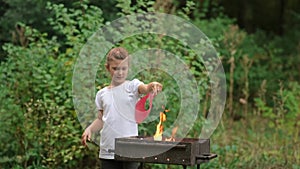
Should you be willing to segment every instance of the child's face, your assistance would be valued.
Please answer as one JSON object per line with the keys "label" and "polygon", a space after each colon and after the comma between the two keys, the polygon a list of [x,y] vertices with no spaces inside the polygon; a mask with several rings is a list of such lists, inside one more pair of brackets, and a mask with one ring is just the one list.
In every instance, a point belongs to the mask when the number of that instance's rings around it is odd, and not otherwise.
{"label": "child's face", "polygon": [[110,61],[106,67],[110,74],[112,79],[112,84],[116,86],[121,84],[126,80],[128,73],[129,64],[127,59],[123,60],[119,60],[115,59],[115,60]]}

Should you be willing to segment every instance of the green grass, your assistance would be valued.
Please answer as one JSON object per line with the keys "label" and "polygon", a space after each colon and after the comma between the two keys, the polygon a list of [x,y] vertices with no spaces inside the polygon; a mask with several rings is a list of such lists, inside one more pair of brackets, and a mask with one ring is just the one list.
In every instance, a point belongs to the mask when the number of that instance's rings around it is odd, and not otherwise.
{"label": "green grass", "polygon": [[[215,153],[219,156],[208,163],[201,164],[201,169],[276,169],[300,169],[300,147],[299,130],[295,127],[293,132],[286,129],[284,125],[270,128],[268,125],[268,120],[260,116],[252,115],[246,116],[238,121],[233,121],[224,114],[222,120],[211,137],[211,153]],[[182,166],[173,165],[147,164],[144,168],[149,169],[181,169]],[[193,168],[192,166],[187,168]]]}
{"label": "green grass", "polygon": [[227,117],[223,117],[222,121],[211,138],[211,151],[218,154],[218,158],[213,160],[209,163],[205,164],[200,168],[209,168],[214,165],[214,168],[220,168],[259,169],[283,169],[289,168],[293,169],[300,168],[300,146],[299,131],[296,127],[294,131],[290,131],[283,125],[276,127],[269,128],[268,124],[268,120],[252,114],[251,116],[247,116],[238,121],[233,121]]}

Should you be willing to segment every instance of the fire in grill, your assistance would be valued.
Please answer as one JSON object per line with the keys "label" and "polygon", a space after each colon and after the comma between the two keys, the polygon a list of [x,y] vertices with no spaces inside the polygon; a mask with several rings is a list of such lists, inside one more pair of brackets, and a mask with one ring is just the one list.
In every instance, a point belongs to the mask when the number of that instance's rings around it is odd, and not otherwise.
{"label": "fire in grill", "polygon": [[174,141],[157,141],[152,138],[154,137],[143,137],[137,136],[137,137],[115,138],[115,159],[123,161],[132,161],[146,163],[174,164],[175,165],[192,166],[197,165],[198,168],[200,168],[200,164],[208,161],[218,156],[210,153],[210,140],[208,139],[185,138],[181,139],[174,138]]}
{"label": "fire in grill", "polygon": [[210,140],[208,139],[185,138],[181,139],[175,137],[178,127],[179,126],[175,126],[172,131],[171,137],[167,138],[163,136],[163,122],[166,121],[166,113],[170,111],[163,106],[162,105],[163,110],[160,114],[160,118],[159,122],[156,127],[156,131],[153,137],[145,137],[137,136],[133,137],[117,138],[115,140],[115,159],[122,161],[132,161],[144,163],[154,163],[167,164],[182,165],[185,169],[187,165],[188,166],[192,166],[197,165],[197,168],[200,168],[200,164],[208,161],[218,156],[210,153]]}

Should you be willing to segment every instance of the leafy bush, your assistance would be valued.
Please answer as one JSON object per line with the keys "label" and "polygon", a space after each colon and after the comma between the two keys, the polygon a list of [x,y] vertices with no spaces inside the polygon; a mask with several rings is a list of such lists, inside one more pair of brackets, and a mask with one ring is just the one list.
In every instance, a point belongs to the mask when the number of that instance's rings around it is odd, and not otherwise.
{"label": "leafy bush", "polygon": [[[78,121],[72,100],[72,75],[73,67],[82,47],[88,39],[99,27],[105,25],[102,10],[96,7],[87,5],[87,1],[82,1],[81,5],[72,9],[60,4],[48,4],[47,9],[55,13],[54,18],[49,18],[50,25],[59,33],[60,37],[51,37],[32,28],[19,24],[24,32],[22,37],[24,41],[23,46],[19,46],[7,43],[3,48],[7,54],[6,60],[1,62],[0,69],[1,78],[0,91],[0,128],[2,132],[0,136],[0,168],[96,168],[99,164],[97,160],[98,152],[85,149],[80,144],[80,138],[82,129]],[[250,35],[235,25],[235,21],[221,14],[207,20],[203,19],[205,14],[192,11],[195,7],[194,1],[188,1],[182,10],[168,9],[170,13],[174,12],[178,15],[189,20],[197,26],[209,37],[216,48],[221,59],[227,76],[229,99],[228,110],[235,113],[226,115],[221,127],[229,129],[216,131],[212,151],[218,154],[219,158],[202,166],[206,168],[233,168],[282,167],[282,161],[292,161],[287,166],[299,169],[299,123],[300,101],[299,72],[298,66],[299,60],[299,32],[296,25],[286,37],[271,36],[262,31]],[[210,87],[209,82],[202,59],[180,41],[169,37],[149,34],[144,34],[124,39],[117,43],[132,52],[142,49],[157,48],[172,52],[188,66],[198,83],[200,98],[205,101],[201,105],[201,110],[192,130],[188,133],[188,137],[197,137],[209,105],[210,97]],[[133,72],[133,76],[137,77],[146,82],[154,80],[163,82],[165,92],[168,98],[168,106],[172,114],[168,115],[168,121],[165,125],[172,125],[180,107],[179,87],[171,75],[159,70],[150,69],[143,72]],[[121,8],[118,16],[123,16],[137,12],[143,13],[157,10],[156,1],[138,1],[133,5],[128,1],[117,1],[117,7]],[[96,84],[101,87],[110,81],[100,66],[97,76]],[[140,130],[146,135],[154,134],[154,129],[142,124]],[[237,114],[242,116],[238,122],[232,122],[230,118]],[[194,16],[200,16],[201,20],[196,18],[192,20],[189,16],[192,12]],[[149,165],[148,168],[161,168],[162,165]],[[160,111],[159,102],[155,110]],[[254,150],[261,150],[258,156]],[[269,140],[275,140],[273,145]]]}
{"label": "leafy bush", "polygon": [[[3,168],[69,168],[78,167],[80,168],[89,167],[88,165],[78,166],[79,163],[83,164],[84,157],[91,154],[95,155],[92,151],[88,152],[80,145],[81,126],[77,119],[72,103],[71,92],[72,63],[78,52],[83,41],[88,38],[101,21],[98,16],[92,15],[88,12],[82,16],[82,10],[71,10],[70,12],[62,6],[58,5],[49,5],[49,7],[57,12],[57,22],[51,21],[55,28],[60,30],[66,35],[67,41],[63,44],[58,43],[55,37],[48,39],[47,35],[25,26],[25,35],[29,42],[27,47],[6,44],[3,48],[8,54],[7,60],[1,64],[1,83],[1,104],[6,106],[1,107],[1,131],[5,131],[5,134],[1,135],[1,156],[0,163]],[[100,10],[92,7],[83,6],[93,14],[97,14]],[[68,46],[65,52],[62,52],[64,46]],[[96,158],[93,163],[91,166],[97,165]],[[82,32],[76,31],[78,27]]]}

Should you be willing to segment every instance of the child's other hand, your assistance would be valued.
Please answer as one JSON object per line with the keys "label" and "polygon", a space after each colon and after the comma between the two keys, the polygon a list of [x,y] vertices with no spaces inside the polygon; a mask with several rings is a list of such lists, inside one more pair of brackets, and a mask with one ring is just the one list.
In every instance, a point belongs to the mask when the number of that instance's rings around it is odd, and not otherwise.
{"label": "child's other hand", "polygon": [[90,140],[91,138],[91,131],[87,128],[82,135],[81,141],[84,146],[87,146],[87,140]]}

